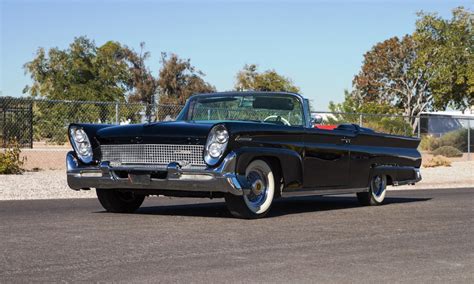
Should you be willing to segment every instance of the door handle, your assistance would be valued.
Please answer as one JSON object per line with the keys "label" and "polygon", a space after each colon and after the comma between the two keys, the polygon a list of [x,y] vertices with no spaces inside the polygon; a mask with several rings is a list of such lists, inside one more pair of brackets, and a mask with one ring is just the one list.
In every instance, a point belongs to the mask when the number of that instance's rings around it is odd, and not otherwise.
{"label": "door handle", "polygon": [[347,138],[342,138],[341,141],[343,144],[350,144],[351,143],[351,139]]}

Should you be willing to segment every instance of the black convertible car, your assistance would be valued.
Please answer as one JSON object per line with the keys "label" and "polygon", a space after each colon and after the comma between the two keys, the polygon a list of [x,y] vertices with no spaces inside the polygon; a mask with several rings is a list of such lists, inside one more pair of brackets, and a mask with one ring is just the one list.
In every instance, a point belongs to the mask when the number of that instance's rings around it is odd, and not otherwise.
{"label": "black convertible car", "polygon": [[308,101],[298,94],[277,92],[227,92],[196,95],[190,98],[175,121],[121,126],[94,124],[70,124],[69,137],[74,150],[67,154],[67,178],[69,187],[76,190],[95,188],[100,202],[108,212],[132,212],[139,208],[146,196],[157,195],[191,197],[225,198],[228,209],[235,216],[245,218],[258,218],[268,213],[274,199],[281,197],[299,195],[324,195],[356,193],[361,205],[378,205],[383,202],[387,185],[412,184],[421,180],[420,172],[421,156],[417,149],[420,139],[378,133],[354,124],[343,124],[332,130],[312,128]]}

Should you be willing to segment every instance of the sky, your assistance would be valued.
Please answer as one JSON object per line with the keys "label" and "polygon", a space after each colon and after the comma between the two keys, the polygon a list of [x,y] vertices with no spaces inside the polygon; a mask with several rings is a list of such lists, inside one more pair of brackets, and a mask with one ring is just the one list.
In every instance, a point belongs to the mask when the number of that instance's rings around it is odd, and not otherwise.
{"label": "sky", "polygon": [[353,76],[358,73],[363,61],[363,56],[374,44],[394,36],[401,36],[413,32],[417,17],[416,11],[436,12],[445,18],[450,18],[452,9],[460,5],[472,10],[474,1],[410,0],[372,1],[144,1],[114,1],[110,0],[96,1],[46,1],[0,0],[0,91],[2,96],[23,96],[22,89],[32,81],[21,66],[34,58],[36,50],[40,47],[48,49],[53,47],[66,48],[77,36],[86,36],[100,45],[110,40],[114,40],[138,50],[140,42],[146,42],[146,50],[152,52],[147,64],[156,76],[160,69],[160,52],[172,52],[183,58],[190,58],[193,65],[206,74],[205,79],[220,91],[233,90],[236,73],[246,64],[257,64],[260,71],[272,69],[289,78],[300,88],[302,94],[312,100],[315,109],[325,111],[330,101],[343,102],[345,89],[351,89]]}

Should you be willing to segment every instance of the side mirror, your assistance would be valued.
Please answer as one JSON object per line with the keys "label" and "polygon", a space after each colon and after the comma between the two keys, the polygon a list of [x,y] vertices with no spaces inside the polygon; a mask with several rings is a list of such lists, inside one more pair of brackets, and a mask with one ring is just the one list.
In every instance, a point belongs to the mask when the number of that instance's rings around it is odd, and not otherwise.
{"label": "side mirror", "polygon": [[321,124],[323,121],[323,119],[321,115],[316,115],[318,114],[313,115],[312,113],[311,117],[312,115],[311,120],[311,124],[313,125],[317,124]]}

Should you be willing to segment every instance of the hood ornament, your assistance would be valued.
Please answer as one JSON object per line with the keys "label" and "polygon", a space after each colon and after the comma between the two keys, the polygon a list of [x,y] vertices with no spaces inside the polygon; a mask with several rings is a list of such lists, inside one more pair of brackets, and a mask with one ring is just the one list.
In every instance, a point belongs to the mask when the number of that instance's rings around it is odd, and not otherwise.
{"label": "hood ornament", "polygon": [[132,139],[131,140],[132,144],[133,143],[139,144],[143,142],[143,138],[139,136],[136,137]]}

